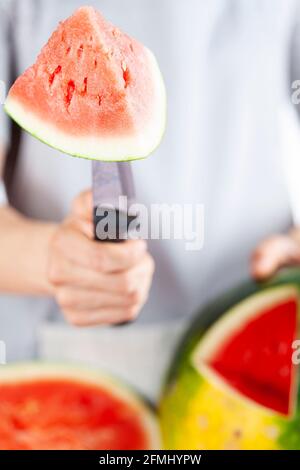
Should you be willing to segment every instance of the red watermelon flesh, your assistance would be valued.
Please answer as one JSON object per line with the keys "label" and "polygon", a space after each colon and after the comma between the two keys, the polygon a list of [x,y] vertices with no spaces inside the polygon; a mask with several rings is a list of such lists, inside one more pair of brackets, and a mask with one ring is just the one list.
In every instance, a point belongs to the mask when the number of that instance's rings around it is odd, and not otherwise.
{"label": "red watermelon flesh", "polygon": [[111,450],[120,449],[124,450],[149,449],[151,442],[141,415],[135,407],[115,396],[105,388],[73,381],[60,379],[44,380],[12,384],[0,384],[0,450],[32,450],[56,449]]}
{"label": "red watermelon flesh", "polygon": [[297,299],[291,298],[264,310],[260,312],[223,344],[209,362],[209,366],[224,378],[232,387],[240,392],[245,396],[264,406],[286,415],[290,413],[290,403],[293,380],[292,349],[292,344],[295,338],[297,329]]}
{"label": "red watermelon flesh", "polygon": [[50,145],[68,153],[89,158],[109,160],[122,160],[145,157],[159,144],[164,130],[165,120],[165,92],[162,78],[154,56],[147,48],[104,19],[102,15],[92,7],[81,7],[69,18],[60,24],[40,53],[35,63],[24,74],[20,76],[12,87],[5,105],[6,111],[23,127],[34,135]]}

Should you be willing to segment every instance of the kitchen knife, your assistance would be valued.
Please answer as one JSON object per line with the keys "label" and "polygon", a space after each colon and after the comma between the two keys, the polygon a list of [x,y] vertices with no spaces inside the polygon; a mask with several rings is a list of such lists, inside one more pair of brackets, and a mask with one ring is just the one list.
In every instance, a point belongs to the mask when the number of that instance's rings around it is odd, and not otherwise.
{"label": "kitchen knife", "polygon": [[137,218],[137,215],[129,215],[128,211],[131,205],[135,200],[134,182],[130,162],[105,162],[93,161],[92,166],[93,195],[94,215],[94,234],[96,240],[104,242],[120,242],[124,241],[130,237],[129,229],[131,222]]}
{"label": "kitchen knife", "polygon": [[[95,240],[102,242],[121,242],[126,240],[129,235],[129,226],[133,220],[137,220],[137,215],[129,215],[128,211],[135,198],[134,182],[130,162],[105,162],[93,161],[92,166],[93,195],[94,215],[94,232]],[[131,322],[124,322],[114,326],[125,326]]]}

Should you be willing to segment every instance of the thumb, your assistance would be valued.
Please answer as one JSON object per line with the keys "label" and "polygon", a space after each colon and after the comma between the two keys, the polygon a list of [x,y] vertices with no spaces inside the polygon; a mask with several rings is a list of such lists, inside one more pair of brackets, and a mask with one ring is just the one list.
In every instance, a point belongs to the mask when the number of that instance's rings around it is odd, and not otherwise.
{"label": "thumb", "polygon": [[81,193],[74,199],[72,204],[71,213],[69,219],[76,227],[90,239],[93,239],[94,235],[93,222],[93,204],[92,191],[88,190]]}
{"label": "thumb", "polygon": [[71,211],[71,215],[76,218],[89,221],[90,222],[92,222],[93,216],[93,203],[92,192],[90,189],[79,194],[73,201]]}
{"label": "thumb", "polygon": [[261,243],[252,255],[251,264],[251,272],[254,278],[259,279],[265,279],[276,273],[281,267],[296,264],[300,264],[300,244],[292,236],[285,235],[281,236],[276,236],[268,239]]}

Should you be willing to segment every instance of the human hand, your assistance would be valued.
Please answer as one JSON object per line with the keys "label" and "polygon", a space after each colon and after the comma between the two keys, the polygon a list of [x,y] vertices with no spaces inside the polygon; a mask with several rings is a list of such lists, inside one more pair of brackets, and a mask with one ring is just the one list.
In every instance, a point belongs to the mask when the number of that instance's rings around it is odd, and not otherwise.
{"label": "human hand", "polygon": [[63,223],[59,225],[52,238],[49,245],[48,277],[54,295],[67,321],[76,326],[88,326],[104,324],[115,324],[130,321],[136,318],[147,299],[151,285],[154,269],[154,262],[147,250],[146,242],[142,240],[127,241],[123,243],[96,242],[93,238],[92,207],[92,193],[88,191],[79,195],[75,200],[70,214]]}
{"label": "human hand", "polygon": [[261,243],[253,253],[251,261],[251,271],[254,278],[259,280],[263,280],[268,278],[277,272],[282,267],[292,265],[300,265],[300,229],[293,229],[288,235],[279,235],[268,238]]}

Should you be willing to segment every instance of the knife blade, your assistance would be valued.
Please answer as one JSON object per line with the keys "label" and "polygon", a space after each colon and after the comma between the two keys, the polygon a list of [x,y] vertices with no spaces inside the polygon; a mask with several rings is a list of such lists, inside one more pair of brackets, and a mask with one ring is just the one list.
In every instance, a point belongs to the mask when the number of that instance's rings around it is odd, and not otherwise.
{"label": "knife blade", "polygon": [[128,210],[133,202],[135,202],[135,191],[131,165],[130,162],[106,162],[92,161],[93,200],[94,208],[94,234],[96,240],[101,241],[120,242],[126,240],[129,236],[129,227],[132,221],[136,219],[138,215],[129,215]]}

